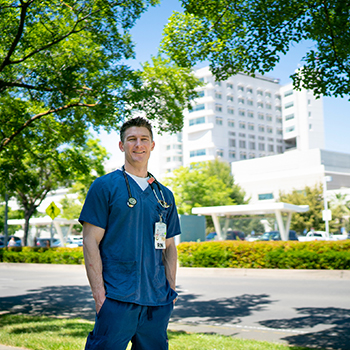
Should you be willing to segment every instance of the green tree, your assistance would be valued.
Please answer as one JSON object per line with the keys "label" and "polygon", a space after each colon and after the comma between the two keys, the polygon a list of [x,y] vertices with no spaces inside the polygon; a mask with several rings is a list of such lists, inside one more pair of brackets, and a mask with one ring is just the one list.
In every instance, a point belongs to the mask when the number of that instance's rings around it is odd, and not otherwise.
{"label": "green tree", "polygon": [[290,193],[286,193],[280,192],[280,196],[279,201],[288,203],[296,205],[309,205],[309,211],[302,213],[293,213],[291,223],[290,229],[294,230],[298,232],[303,232],[305,228],[308,232],[312,227],[316,230],[325,230],[325,224],[322,218],[322,210],[324,209],[323,194],[323,189],[322,185],[317,185],[313,187],[306,186],[303,191],[294,190]]}
{"label": "green tree", "polygon": [[330,197],[330,208],[332,212],[332,218],[335,219],[331,221],[330,226],[335,232],[339,233],[343,227],[347,227],[348,225],[349,218],[350,214],[350,202],[347,198],[347,194],[335,193],[331,199]]}
{"label": "green tree", "polygon": [[216,161],[202,162],[197,164],[193,163],[190,167],[181,167],[173,171],[173,176],[166,178],[165,183],[173,190],[179,213],[182,214],[191,214],[192,207],[243,204],[244,192],[238,185],[234,185],[233,177],[230,174],[230,169],[229,165],[217,160]]}
{"label": "green tree", "polygon": [[209,61],[211,70],[218,80],[225,80],[230,76],[242,72],[253,75],[257,72],[263,74],[272,70],[280,60],[281,55],[286,54],[292,45],[305,40],[310,40],[310,48],[302,59],[305,66],[291,76],[297,89],[303,87],[314,91],[315,96],[324,95],[344,96],[350,94],[350,33],[349,29],[350,19],[349,10],[350,4],[349,0],[340,1],[336,0],[323,1],[259,0],[255,1],[241,0],[181,0],[185,9],[184,13],[174,13],[170,18],[164,30],[162,49],[173,60],[182,67],[190,67],[201,61]]}
{"label": "green tree", "polygon": [[[62,143],[65,139],[62,133],[53,133],[51,128],[56,122],[53,117],[50,124],[46,124],[46,130],[43,125],[40,129],[45,131],[40,135],[36,135],[30,138],[31,143],[29,148],[27,140],[21,140],[22,144],[17,141],[10,147],[5,150],[6,157],[0,159],[0,168],[2,171],[2,177],[6,182],[9,193],[17,200],[24,213],[25,224],[24,229],[24,237],[23,244],[27,244],[28,231],[30,218],[36,213],[38,207],[45,198],[48,193],[62,187],[68,187],[77,179],[86,183],[91,183],[96,176],[103,175],[104,171],[102,163],[107,156],[106,150],[98,144],[98,141],[89,139],[86,144],[80,147],[66,143]],[[42,137],[47,142],[41,142]],[[96,175],[92,176],[93,171]]]}
{"label": "green tree", "polygon": [[82,142],[87,128],[117,130],[121,121],[134,113],[135,108],[146,111],[149,119],[159,121],[160,129],[174,131],[182,128],[182,109],[189,106],[189,101],[197,95],[194,89],[198,82],[189,69],[179,68],[160,58],[154,58],[151,64],[146,63],[143,70],[132,70],[127,64],[127,60],[134,57],[133,44],[130,34],[130,30],[140,16],[148,7],[158,4],[160,0],[130,0],[119,2],[104,0],[80,0],[74,1],[42,0],[0,0],[0,121],[1,125],[0,148],[1,153],[16,139],[23,138],[28,128],[33,132],[40,129],[40,121],[53,116],[58,124],[63,124],[70,130],[71,140]]}

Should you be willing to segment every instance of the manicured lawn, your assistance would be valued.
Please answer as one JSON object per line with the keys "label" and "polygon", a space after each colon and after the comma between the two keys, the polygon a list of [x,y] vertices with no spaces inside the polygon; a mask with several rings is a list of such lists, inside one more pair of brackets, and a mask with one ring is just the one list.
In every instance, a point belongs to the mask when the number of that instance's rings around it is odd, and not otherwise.
{"label": "manicured lawn", "polygon": [[[7,315],[0,316],[0,343],[8,345],[22,347],[34,350],[83,350],[87,334],[93,329],[93,323],[85,320],[75,319],[56,318],[21,315]],[[188,333],[182,332],[168,331],[170,345],[168,350],[272,350],[304,350],[307,348],[291,347],[273,343],[254,341],[216,335]]]}

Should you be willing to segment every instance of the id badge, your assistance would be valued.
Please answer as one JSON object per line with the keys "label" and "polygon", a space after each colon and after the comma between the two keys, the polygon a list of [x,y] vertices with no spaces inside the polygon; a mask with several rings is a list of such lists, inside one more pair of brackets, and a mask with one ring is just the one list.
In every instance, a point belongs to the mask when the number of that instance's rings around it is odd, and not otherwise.
{"label": "id badge", "polygon": [[167,227],[165,223],[163,222],[156,222],[155,225],[155,249],[166,249],[166,229]]}

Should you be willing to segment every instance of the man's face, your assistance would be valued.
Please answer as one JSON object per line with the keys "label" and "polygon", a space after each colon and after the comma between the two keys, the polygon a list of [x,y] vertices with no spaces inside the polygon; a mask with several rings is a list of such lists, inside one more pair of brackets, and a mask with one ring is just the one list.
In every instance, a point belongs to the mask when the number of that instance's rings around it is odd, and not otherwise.
{"label": "man's face", "polygon": [[154,148],[154,142],[151,137],[150,133],[148,129],[144,127],[135,127],[137,126],[128,128],[125,132],[124,141],[120,141],[119,144],[120,150],[125,153],[125,161],[134,166],[143,165],[147,165],[148,160],[151,152]]}

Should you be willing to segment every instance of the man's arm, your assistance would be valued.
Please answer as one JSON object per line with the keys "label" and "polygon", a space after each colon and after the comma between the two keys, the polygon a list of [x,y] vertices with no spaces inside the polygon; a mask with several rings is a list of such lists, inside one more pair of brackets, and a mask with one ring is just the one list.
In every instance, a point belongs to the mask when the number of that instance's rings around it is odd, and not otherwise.
{"label": "man's arm", "polygon": [[174,239],[173,237],[171,238],[166,239],[166,248],[163,252],[163,263],[165,267],[165,271],[166,277],[172,289],[175,290],[176,286],[176,281],[177,259],[177,251]]}
{"label": "man's arm", "polygon": [[85,264],[87,275],[95,302],[96,312],[99,312],[106,298],[105,295],[105,290],[103,278],[102,273],[102,262],[100,254],[99,246],[100,242],[104,236],[105,230],[99,227],[90,224],[84,221],[83,228],[83,248]]}

